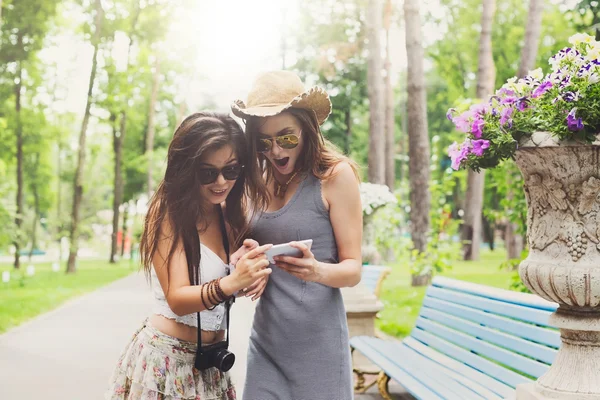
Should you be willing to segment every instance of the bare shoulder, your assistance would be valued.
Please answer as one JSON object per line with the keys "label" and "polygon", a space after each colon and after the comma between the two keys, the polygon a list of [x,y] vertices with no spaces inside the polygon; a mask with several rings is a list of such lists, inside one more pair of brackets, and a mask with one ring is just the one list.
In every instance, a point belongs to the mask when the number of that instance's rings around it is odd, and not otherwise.
{"label": "bare shoulder", "polygon": [[350,188],[348,187],[354,185],[358,186],[358,179],[352,166],[347,161],[342,161],[337,164],[331,168],[328,174],[328,178],[323,181],[324,188],[329,188],[335,190],[339,188]]}

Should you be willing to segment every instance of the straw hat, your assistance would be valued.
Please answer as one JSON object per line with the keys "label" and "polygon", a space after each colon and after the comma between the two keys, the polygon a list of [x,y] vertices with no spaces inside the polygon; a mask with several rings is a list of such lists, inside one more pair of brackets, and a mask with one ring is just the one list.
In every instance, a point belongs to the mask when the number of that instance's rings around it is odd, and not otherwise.
{"label": "straw hat", "polygon": [[306,90],[301,80],[295,73],[288,71],[273,71],[260,74],[255,81],[248,95],[247,104],[240,100],[236,100],[231,106],[233,114],[244,119],[253,116],[264,117],[276,115],[290,108],[300,108],[314,111],[320,125],[325,121],[331,112],[331,102],[325,90],[316,86]]}

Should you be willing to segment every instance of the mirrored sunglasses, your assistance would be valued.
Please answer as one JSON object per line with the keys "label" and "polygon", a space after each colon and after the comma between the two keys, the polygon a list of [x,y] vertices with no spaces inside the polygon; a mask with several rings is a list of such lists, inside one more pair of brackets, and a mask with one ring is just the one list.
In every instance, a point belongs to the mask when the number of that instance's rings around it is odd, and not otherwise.
{"label": "mirrored sunglasses", "polygon": [[282,149],[292,149],[298,146],[299,142],[299,135],[291,134],[286,135],[278,136],[274,138],[259,138],[256,144],[257,152],[261,153],[265,153],[271,150],[274,142]]}

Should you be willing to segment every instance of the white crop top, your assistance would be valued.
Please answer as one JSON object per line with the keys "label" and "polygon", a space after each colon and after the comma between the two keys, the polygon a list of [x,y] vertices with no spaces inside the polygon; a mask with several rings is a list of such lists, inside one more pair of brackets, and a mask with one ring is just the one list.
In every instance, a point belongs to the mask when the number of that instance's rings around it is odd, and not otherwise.
{"label": "white crop top", "polygon": [[[151,280],[152,290],[155,298],[154,302],[153,313],[160,315],[186,325],[194,327],[198,327],[196,313],[179,316],[170,309],[161,286],[156,275],[154,268],[152,268],[151,275]],[[228,275],[229,267],[221,258],[206,246],[201,243],[201,284]],[[207,331],[216,331],[227,329],[225,304],[221,303],[212,310],[207,310],[200,312],[201,324],[201,329]],[[200,297],[197,301],[201,302]]]}

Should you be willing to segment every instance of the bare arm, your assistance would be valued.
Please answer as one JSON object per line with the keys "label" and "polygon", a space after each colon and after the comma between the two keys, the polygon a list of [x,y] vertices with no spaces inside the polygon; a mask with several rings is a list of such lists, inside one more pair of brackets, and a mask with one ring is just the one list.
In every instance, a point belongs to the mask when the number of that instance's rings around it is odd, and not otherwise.
{"label": "bare arm", "polygon": [[[176,315],[183,315],[206,310],[202,300],[210,307],[212,303],[209,301],[206,285],[191,285],[188,274],[187,262],[182,244],[178,245],[170,262],[169,272],[167,271],[166,258],[172,242],[172,232],[169,224],[165,224],[161,231],[161,237],[157,251],[153,258],[153,264],[160,284],[164,292],[168,305]],[[221,287],[225,295],[229,296],[241,289],[248,286],[258,279],[269,274],[270,270],[265,268],[269,264],[262,253],[268,246],[263,246],[253,250],[242,257],[238,263],[239,267],[231,274],[221,279]]]}

